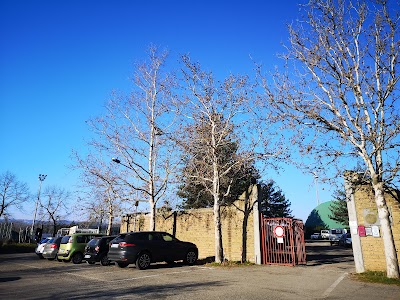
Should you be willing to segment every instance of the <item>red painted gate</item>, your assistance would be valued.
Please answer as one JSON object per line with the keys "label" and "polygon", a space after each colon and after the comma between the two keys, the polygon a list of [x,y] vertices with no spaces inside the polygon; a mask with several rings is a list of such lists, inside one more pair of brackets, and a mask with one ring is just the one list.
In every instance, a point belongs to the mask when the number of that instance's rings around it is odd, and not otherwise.
{"label": "red painted gate", "polygon": [[294,266],[298,264],[306,264],[306,257],[304,235],[304,226],[302,221],[290,218],[265,218],[261,216],[261,249],[262,253],[261,255],[263,264],[270,264]]}

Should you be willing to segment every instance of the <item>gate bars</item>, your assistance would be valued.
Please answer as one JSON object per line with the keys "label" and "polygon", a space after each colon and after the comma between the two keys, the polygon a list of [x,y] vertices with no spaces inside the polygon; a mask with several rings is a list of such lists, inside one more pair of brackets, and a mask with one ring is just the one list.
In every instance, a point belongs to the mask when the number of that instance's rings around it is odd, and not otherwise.
{"label": "gate bars", "polygon": [[[261,250],[262,264],[268,264],[294,266],[298,264],[306,264],[306,257],[304,235],[304,226],[301,220],[289,218],[265,218],[261,215]],[[280,226],[284,229],[283,233],[283,237],[280,238],[276,236],[274,231],[276,226]]]}

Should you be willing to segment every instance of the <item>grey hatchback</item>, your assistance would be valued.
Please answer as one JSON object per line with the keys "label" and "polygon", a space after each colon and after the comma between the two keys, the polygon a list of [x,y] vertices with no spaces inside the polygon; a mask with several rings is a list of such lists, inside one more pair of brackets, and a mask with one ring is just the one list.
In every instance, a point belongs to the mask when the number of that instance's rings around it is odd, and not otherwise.
{"label": "grey hatchback", "polygon": [[171,263],[175,261],[183,260],[187,264],[192,265],[196,263],[198,256],[198,249],[195,244],[188,242],[184,242],[165,232],[159,232],[151,231],[149,232],[134,232],[121,234],[111,241],[108,255],[108,259],[117,263],[118,266],[122,268],[134,263],[138,269],[142,270],[148,268],[151,263],[166,261],[167,263]]}
{"label": "grey hatchback", "polygon": [[60,245],[62,237],[55,237],[48,241],[44,247],[42,255],[43,255],[43,257],[49,260],[54,260],[57,256],[57,255]]}

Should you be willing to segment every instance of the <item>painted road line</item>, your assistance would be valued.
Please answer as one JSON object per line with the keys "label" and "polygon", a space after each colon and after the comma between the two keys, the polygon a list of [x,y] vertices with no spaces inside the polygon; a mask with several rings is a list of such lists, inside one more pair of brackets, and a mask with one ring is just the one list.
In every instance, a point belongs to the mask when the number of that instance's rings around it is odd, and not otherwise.
{"label": "painted road line", "polygon": [[330,294],[337,286],[348,274],[349,273],[345,273],[343,274],[323,293],[322,298],[327,298]]}
{"label": "painted road line", "polygon": [[192,270],[185,270],[187,271],[182,271],[163,273],[151,275],[141,276],[128,278],[113,280],[111,281],[112,283],[117,282],[127,281],[143,279],[147,278],[151,278],[164,276],[173,275],[177,274],[188,273],[192,272]]}
{"label": "painted road line", "polygon": [[102,279],[94,277],[92,273],[90,276],[77,273],[73,273],[67,272],[64,274],[70,274],[68,275],[84,278],[90,280],[104,282],[108,282],[111,280],[106,279]]}

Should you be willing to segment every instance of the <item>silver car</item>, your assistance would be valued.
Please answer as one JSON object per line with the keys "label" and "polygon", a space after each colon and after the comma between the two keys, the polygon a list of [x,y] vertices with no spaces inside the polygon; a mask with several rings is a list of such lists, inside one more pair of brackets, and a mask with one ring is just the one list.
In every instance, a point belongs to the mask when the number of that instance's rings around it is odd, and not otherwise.
{"label": "silver car", "polygon": [[57,255],[62,237],[55,237],[48,241],[44,246],[43,252],[42,254],[43,258],[45,258],[49,260],[54,260],[57,256]]}

